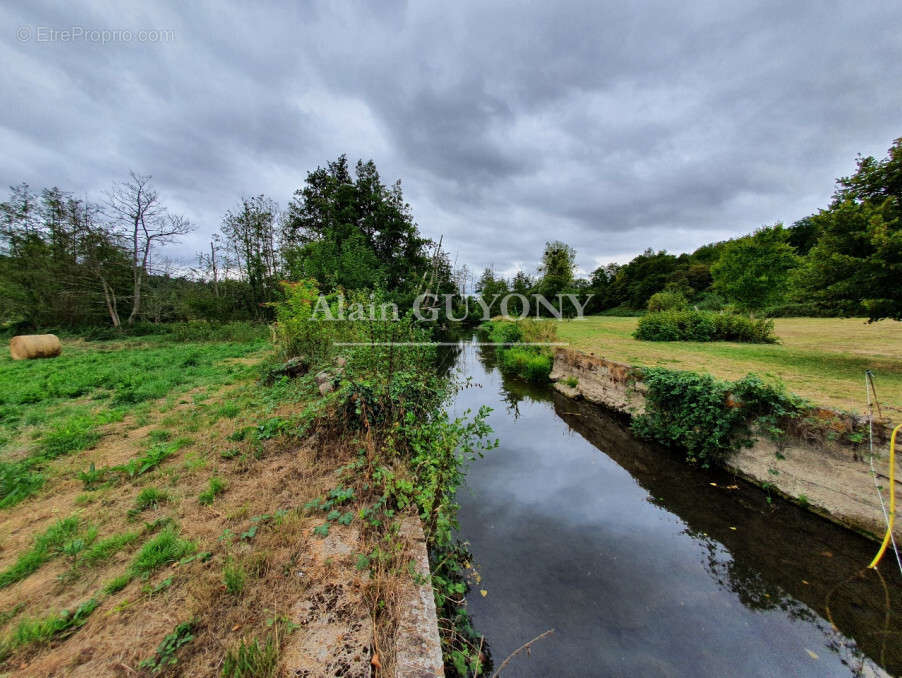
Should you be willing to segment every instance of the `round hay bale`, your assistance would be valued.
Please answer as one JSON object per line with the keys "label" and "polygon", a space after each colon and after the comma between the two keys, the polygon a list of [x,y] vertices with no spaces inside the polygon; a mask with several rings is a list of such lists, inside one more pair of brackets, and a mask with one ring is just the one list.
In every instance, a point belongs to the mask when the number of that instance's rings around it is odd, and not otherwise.
{"label": "round hay bale", "polygon": [[46,334],[42,335],[21,335],[13,337],[10,342],[10,351],[11,357],[15,360],[42,358],[52,358],[60,355],[62,350],[61,342],[57,336],[52,334]]}

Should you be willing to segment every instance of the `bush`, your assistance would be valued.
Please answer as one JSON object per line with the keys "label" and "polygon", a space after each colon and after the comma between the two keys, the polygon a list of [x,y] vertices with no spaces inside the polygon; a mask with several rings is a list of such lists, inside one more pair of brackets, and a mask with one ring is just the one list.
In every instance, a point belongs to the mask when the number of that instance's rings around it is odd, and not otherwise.
{"label": "bush", "polygon": [[694,301],[693,305],[697,310],[708,311],[720,311],[724,310],[727,304],[725,299],[715,292],[704,292]]}
{"label": "bush", "polygon": [[752,432],[763,432],[777,439],[783,434],[786,422],[801,415],[808,406],[800,399],[786,392],[781,384],[768,384],[752,373],[734,382],[719,380],[709,375],[658,368],[643,368],[642,377],[647,390],[645,397],[645,412],[633,418],[632,429],[636,435],[684,451],[688,461],[708,466],[712,462],[720,462],[740,447],[752,445]]}
{"label": "bush", "polygon": [[633,335],[636,339],[650,341],[731,341],[753,343],[776,343],[776,338],[773,333],[773,321],[768,319],[756,319],[733,313],[719,313],[688,309],[655,312],[647,314],[641,318]]}
{"label": "bush", "polygon": [[327,313],[336,318],[339,314],[337,299],[330,298],[328,309],[320,309],[317,305],[320,295],[316,281],[306,280],[295,283],[284,283],[286,298],[275,305],[276,321],[274,333],[280,358],[287,359],[303,356],[312,364],[326,361],[334,351],[334,345],[337,340],[349,340],[340,333],[346,323],[337,320],[331,321],[326,319]]}
{"label": "bush", "polygon": [[513,372],[530,381],[540,382],[548,379],[552,366],[552,359],[549,355],[537,352],[533,349],[512,347],[501,351],[501,365],[503,369]]}
{"label": "bush", "polygon": [[681,291],[662,291],[654,294],[650,297],[647,305],[648,311],[655,312],[669,310],[681,310],[688,307],[688,301]]}
{"label": "bush", "polygon": [[503,371],[514,373],[523,378],[535,382],[547,381],[553,365],[553,359],[549,347],[521,345],[518,343],[550,343],[555,341],[556,337],[555,327],[552,321],[544,320],[523,320],[517,321],[495,320],[480,324],[479,331],[491,342],[497,344],[496,351],[499,365]]}
{"label": "bush", "polygon": [[501,344],[512,344],[521,341],[522,337],[522,333],[519,324],[513,321],[497,320],[485,322],[478,327],[480,333],[487,337],[492,343]]}

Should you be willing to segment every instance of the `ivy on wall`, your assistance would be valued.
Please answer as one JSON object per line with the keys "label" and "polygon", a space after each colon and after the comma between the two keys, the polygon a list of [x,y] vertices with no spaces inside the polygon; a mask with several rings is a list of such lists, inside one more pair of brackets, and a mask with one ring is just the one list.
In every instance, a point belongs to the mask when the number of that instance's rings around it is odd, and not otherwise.
{"label": "ivy on wall", "polygon": [[719,463],[743,446],[752,446],[754,433],[763,433],[778,440],[783,438],[790,420],[802,417],[809,408],[806,402],[790,393],[780,383],[768,383],[752,373],[734,382],[716,379],[710,375],[659,368],[641,368],[640,373],[647,390],[645,394],[645,413],[633,417],[632,428],[636,435],[685,452],[687,461],[707,467],[712,463]]}

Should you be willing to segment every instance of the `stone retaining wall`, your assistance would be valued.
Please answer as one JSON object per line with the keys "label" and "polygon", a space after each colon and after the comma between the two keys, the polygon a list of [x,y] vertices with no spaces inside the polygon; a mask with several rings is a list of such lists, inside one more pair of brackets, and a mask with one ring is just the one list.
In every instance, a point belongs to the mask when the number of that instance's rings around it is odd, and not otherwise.
{"label": "stone retaining wall", "polygon": [[419,518],[415,516],[407,516],[402,521],[400,535],[408,544],[407,555],[414,564],[414,576],[410,578],[402,593],[401,616],[395,639],[396,678],[436,678],[444,676],[442,656],[436,611],[431,583],[431,575],[426,544]]}
{"label": "stone retaining wall", "polygon": [[[873,538],[883,538],[885,522],[864,449],[816,435],[804,436],[791,434],[785,447],[779,450],[783,458],[778,458],[776,442],[763,437],[757,439],[751,448],[744,448],[730,457],[725,464],[727,469],[760,486],[766,484],[788,498],[797,501],[802,497],[807,508],[845,526],[858,530]],[[560,348],[556,353],[551,378],[557,390],[570,397],[579,398],[631,416],[644,412],[644,387],[639,370],[628,365]],[[885,487],[888,482],[888,429],[880,424],[875,429],[878,457],[875,462],[880,484]],[[815,415],[825,428],[840,433],[857,422],[849,414],[820,409]],[[902,521],[897,521],[895,533],[898,544],[902,539]],[[898,459],[896,477],[902,479]],[[902,492],[898,479],[896,492]]]}

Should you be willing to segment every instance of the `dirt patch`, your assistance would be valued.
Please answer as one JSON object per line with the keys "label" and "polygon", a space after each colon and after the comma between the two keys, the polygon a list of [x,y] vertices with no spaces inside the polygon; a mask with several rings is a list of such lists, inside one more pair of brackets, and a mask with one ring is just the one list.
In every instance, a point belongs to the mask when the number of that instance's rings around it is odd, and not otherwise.
{"label": "dirt patch", "polygon": [[259,356],[251,356],[249,357],[229,358],[222,361],[226,364],[232,364],[249,366],[259,364],[263,359]]}

